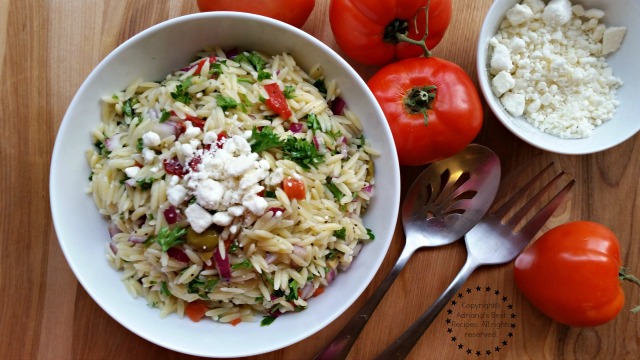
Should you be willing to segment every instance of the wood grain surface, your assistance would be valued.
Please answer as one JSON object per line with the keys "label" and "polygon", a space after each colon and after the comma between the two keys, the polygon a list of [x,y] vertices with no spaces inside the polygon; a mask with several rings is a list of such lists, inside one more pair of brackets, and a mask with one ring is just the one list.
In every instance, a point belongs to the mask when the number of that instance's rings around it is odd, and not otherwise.
{"label": "wood grain surface", "polygon": [[[4,129],[0,143],[0,195],[2,236],[0,245],[0,359],[186,359],[190,357],[161,348],[133,334],[110,318],[78,284],[63,256],[53,228],[49,207],[48,184],[50,158],[56,133],[69,103],[86,76],[116,46],[149,26],[177,16],[197,11],[195,0],[170,1],[164,0],[118,1],[114,0],[18,1],[0,0],[0,78],[4,84],[0,100]],[[555,323],[533,308],[514,286],[512,269],[510,265],[480,268],[469,280],[462,293],[465,301],[449,307],[453,314],[487,314],[495,324],[491,326],[472,318],[448,332],[447,312],[441,314],[411,353],[410,359],[633,359],[639,357],[640,315],[630,315],[629,308],[640,303],[640,290],[629,284],[622,284],[628,298],[625,307],[613,322],[594,328],[572,328]],[[549,226],[572,220],[593,220],[607,225],[619,236],[624,264],[640,273],[639,221],[640,205],[638,178],[640,171],[640,138],[635,136],[620,146],[594,155],[580,156],[542,155],[554,159],[576,177],[577,183],[570,199],[550,222]],[[449,283],[463,264],[466,255],[463,243],[417,252],[382,302],[350,354],[351,359],[372,359],[422,313]],[[475,79],[476,37],[491,0],[454,0],[453,20],[445,38],[433,53],[460,65]],[[284,349],[250,359],[309,359],[332,339],[370,295],[394,264],[404,244],[402,229],[399,222],[393,242],[383,265],[371,285],[350,309],[329,326],[306,340]],[[505,171],[540,152],[514,137],[485,110],[485,124],[477,141],[499,153]],[[333,38],[327,17],[329,0],[317,0],[314,12],[303,29],[341,53]],[[421,168],[402,168],[403,193]],[[377,69],[351,63],[366,80]],[[474,326],[490,329],[483,336]],[[470,304],[478,304],[483,310],[469,309]]]}

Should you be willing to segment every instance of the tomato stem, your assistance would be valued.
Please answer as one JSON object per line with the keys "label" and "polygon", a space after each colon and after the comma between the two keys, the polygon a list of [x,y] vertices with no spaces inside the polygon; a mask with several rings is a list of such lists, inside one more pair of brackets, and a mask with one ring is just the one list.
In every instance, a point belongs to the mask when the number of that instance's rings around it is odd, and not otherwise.
{"label": "tomato stem", "polygon": [[432,108],[432,104],[435,99],[436,95],[437,87],[433,85],[422,87],[415,87],[405,96],[404,101],[404,105],[407,110],[410,114],[415,114],[419,113],[423,114],[425,127],[428,124],[428,117],[427,110],[430,110]]}
{"label": "tomato stem", "polygon": [[[633,275],[628,273],[629,268],[621,267],[619,270],[619,276],[620,280],[624,280],[632,282],[640,286],[640,279]],[[637,306],[630,310],[633,314],[634,313],[640,312],[640,306]]]}
{"label": "tomato stem", "polygon": [[[394,44],[401,42],[412,44],[421,47],[423,50],[423,54],[425,58],[430,57],[431,53],[426,44],[426,39],[428,35],[428,11],[430,4],[430,0],[429,0],[426,7],[421,8],[425,11],[425,32],[420,40],[411,39],[408,35],[408,22],[405,20],[396,19],[387,26],[383,36],[385,41]],[[413,19],[415,29],[416,33],[420,33],[417,25],[419,12],[417,11]]]}

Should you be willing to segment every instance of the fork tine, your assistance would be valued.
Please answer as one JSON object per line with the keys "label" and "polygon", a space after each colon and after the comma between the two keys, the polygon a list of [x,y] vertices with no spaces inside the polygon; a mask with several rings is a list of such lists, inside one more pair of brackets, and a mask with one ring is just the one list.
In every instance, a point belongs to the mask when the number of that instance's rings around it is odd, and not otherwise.
{"label": "fork tine", "polygon": [[526,202],[506,223],[514,227],[533,209],[533,207],[537,205],[542,200],[543,196],[549,192],[553,186],[555,184],[567,173],[563,170],[550,181],[541,189]]}
{"label": "fork tine", "polygon": [[568,195],[576,180],[572,179],[569,183],[562,188],[530,221],[521,228],[520,232],[529,238],[533,238],[536,234],[544,225],[553,214]]}
{"label": "fork tine", "polygon": [[555,163],[552,161],[523,186],[512,196],[502,205],[496,210],[493,213],[495,217],[501,220],[507,213],[511,209],[515,206],[515,204],[523,198],[529,188],[535,183],[543,176],[545,172],[552,168]]}

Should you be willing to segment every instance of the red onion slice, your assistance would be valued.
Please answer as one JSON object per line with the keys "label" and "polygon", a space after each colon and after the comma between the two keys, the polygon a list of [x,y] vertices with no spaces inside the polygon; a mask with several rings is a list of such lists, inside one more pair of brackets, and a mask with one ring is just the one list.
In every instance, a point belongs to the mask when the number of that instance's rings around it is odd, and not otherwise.
{"label": "red onion slice", "polygon": [[334,280],[336,276],[336,271],[335,269],[331,269],[326,275],[326,280],[328,284],[329,284],[334,281]]}
{"label": "red onion slice", "polygon": [[110,248],[114,254],[117,254],[118,253],[118,249],[115,243],[114,242],[110,242],[109,245]]}
{"label": "red onion slice", "polygon": [[293,132],[293,133],[297,133],[301,132],[303,128],[303,124],[299,122],[295,122],[297,123],[290,123],[289,128],[289,130]]}
{"label": "red onion slice", "polygon": [[184,251],[179,248],[175,247],[174,247],[167,249],[167,254],[172,258],[180,262],[187,263],[189,262],[189,258]]}
{"label": "red onion slice", "polygon": [[218,247],[214,252],[214,257],[216,268],[219,274],[224,280],[229,281],[231,277],[231,268],[229,260],[229,254],[226,254],[225,258],[223,259],[220,253]]}
{"label": "red onion slice", "polygon": [[122,233],[122,232],[114,222],[110,222],[108,226],[108,229],[110,237],[112,238],[117,234]]}
{"label": "red onion slice", "polygon": [[333,101],[331,105],[331,111],[336,115],[343,115],[346,104],[344,100],[340,97],[338,95]]}
{"label": "red onion slice", "polygon": [[175,224],[178,220],[179,219],[179,215],[175,206],[171,205],[163,211],[163,216],[164,214],[165,219],[169,225]]}
{"label": "red onion slice", "polygon": [[315,290],[314,285],[313,287],[313,282],[307,282],[303,288],[301,290],[300,297],[305,300],[309,298],[314,294]]}
{"label": "red onion slice", "polygon": [[138,244],[140,243],[144,243],[147,239],[147,237],[145,236],[137,236],[133,235],[135,236],[130,236],[128,241],[132,243]]}

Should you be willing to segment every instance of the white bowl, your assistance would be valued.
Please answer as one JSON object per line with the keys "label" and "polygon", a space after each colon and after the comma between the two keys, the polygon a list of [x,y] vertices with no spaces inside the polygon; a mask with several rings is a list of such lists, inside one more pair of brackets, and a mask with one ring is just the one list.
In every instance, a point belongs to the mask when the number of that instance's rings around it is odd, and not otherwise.
{"label": "white bowl", "polygon": [[[172,350],[194,355],[223,358],[254,355],[279,349],[300,341],[319,331],[345,311],[365,289],[375,275],[387,252],[395,227],[399,205],[400,189],[399,166],[392,136],[382,111],[363,80],[344,60],[328,47],[303,31],[272,19],[243,13],[209,12],[175,18],[152,27],[136,35],[118,47],[97,66],[81,86],[71,103],[59,129],[52,156],[50,176],[50,197],[53,220],[61,248],[71,268],[86,291],[109,315],[128,329],[149,341]],[[190,62],[197,51],[212,45],[260,50],[272,54],[290,52],[304,71],[318,63],[322,65],[327,79],[335,79],[350,110],[354,111],[362,120],[366,135],[382,155],[375,160],[377,192],[364,218],[365,225],[375,232],[376,240],[365,246],[351,268],[336,278],[323,295],[309,300],[310,304],[307,310],[280,318],[268,327],[261,327],[259,323],[243,322],[236,326],[208,321],[195,322],[173,315],[161,320],[159,310],[148,307],[144,299],[131,297],[120,280],[121,274],[110,267],[105,258],[105,245],[109,240],[106,221],[100,216],[91,196],[86,193],[90,169],[85,158],[85,151],[92,147],[90,133],[100,121],[100,97],[125,88],[135,78],[157,79]]]}
{"label": "white bowl", "polygon": [[612,119],[602,125],[595,128],[590,137],[579,139],[563,139],[540,131],[527,122],[522,116],[515,117],[508,113],[492,91],[488,70],[489,57],[488,42],[495,34],[507,11],[522,0],[494,0],[484,20],[479,37],[477,53],[477,68],[480,87],[487,102],[494,114],[503,125],[522,140],[543,150],[563,154],[588,154],[608,149],[625,141],[640,130],[640,122],[636,119],[640,111],[640,103],[637,99],[636,84],[640,83],[640,73],[636,68],[636,59],[640,54],[640,24],[637,20],[640,15],[640,3],[635,0],[572,0],[572,5],[581,4],[586,9],[595,8],[603,10],[606,14],[602,21],[608,26],[624,26],[628,28],[620,49],[606,58],[615,75],[625,83],[617,90],[617,98],[621,103]]}

